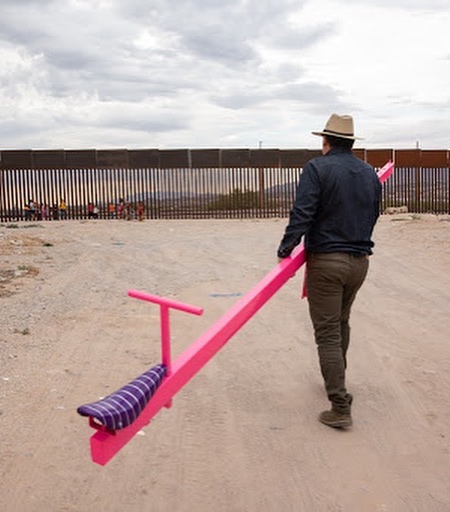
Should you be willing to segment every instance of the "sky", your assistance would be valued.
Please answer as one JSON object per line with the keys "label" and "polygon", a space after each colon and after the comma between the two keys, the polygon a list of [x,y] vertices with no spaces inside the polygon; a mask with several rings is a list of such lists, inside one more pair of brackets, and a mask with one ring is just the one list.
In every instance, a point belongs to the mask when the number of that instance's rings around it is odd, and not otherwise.
{"label": "sky", "polygon": [[320,148],[320,139],[310,132],[323,129],[331,112],[353,115],[356,135],[365,138],[354,147],[408,149],[450,149],[450,0],[0,0],[0,150],[12,149],[195,148]]}

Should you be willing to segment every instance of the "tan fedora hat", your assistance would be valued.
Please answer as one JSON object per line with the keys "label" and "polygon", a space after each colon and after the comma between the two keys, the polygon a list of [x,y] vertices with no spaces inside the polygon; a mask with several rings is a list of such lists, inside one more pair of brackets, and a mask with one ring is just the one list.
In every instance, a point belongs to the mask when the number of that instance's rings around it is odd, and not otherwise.
{"label": "tan fedora hat", "polygon": [[362,140],[361,137],[356,137],[354,134],[353,118],[349,115],[340,115],[333,113],[328,120],[325,127],[323,131],[318,131],[312,132],[312,134],[320,136],[328,135],[341,138],[355,140]]}

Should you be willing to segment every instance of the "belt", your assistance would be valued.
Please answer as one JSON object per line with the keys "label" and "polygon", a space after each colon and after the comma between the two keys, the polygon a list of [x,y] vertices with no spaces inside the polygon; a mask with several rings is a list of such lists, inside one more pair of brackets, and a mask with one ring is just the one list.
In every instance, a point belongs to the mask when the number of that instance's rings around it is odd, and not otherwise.
{"label": "belt", "polygon": [[351,258],[360,259],[364,258],[368,259],[369,255],[365,253],[346,252],[340,251],[335,251],[337,252],[323,253],[308,253],[307,256],[309,258],[331,255],[339,255],[346,256]]}

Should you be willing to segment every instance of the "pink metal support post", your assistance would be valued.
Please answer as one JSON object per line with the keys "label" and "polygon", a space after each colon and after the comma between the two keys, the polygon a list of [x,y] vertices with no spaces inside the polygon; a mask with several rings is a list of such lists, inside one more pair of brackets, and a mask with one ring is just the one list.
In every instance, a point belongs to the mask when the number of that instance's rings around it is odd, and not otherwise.
{"label": "pink metal support post", "polygon": [[[112,432],[94,427],[97,431],[91,438],[91,449],[92,461],[104,466],[143,427],[165,406],[169,405],[173,397],[226,343],[297,271],[306,262],[306,252],[302,243],[294,249],[290,256],[284,259],[190,346],[172,364],[170,347],[169,308],[198,315],[202,314],[203,309],[135,290],[128,291],[129,296],[160,305],[161,315],[162,358],[169,371],[152,398],[135,422],[123,429]],[[385,181],[393,171],[393,163],[389,162],[378,173],[381,182]]]}
{"label": "pink metal support post", "polygon": [[154,303],[160,306],[161,347],[162,354],[162,363],[167,367],[167,376],[171,376],[172,371],[170,332],[170,319],[169,310],[174,309],[196,315],[202,315],[204,310],[201,308],[176,301],[171,299],[165,298],[135,290],[128,290],[128,296],[141,300]]}

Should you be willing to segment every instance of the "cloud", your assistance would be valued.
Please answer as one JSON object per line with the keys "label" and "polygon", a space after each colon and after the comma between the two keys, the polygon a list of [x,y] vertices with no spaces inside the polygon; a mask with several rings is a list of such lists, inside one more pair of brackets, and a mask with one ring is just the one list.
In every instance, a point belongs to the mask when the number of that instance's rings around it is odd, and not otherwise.
{"label": "cloud", "polygon": [[152,108],[151,106],[143,107],[140,105],[131,106],[118,103],[107,107],[99,108],[93,112],[92,123],[93,126],[107,127],[120,127],[120,129],[124,129],[149,133],[168,132],[184,129],[189,126],[188,118],[184,113],[172,108]]}
{"label": "cloud", "polygon": [[[287,24],[293,9],[299,10],[304,2],[281,0],[276,5],[268,1],[250,2],[234,0],[228,3],[225,11],[222,2],[157,0],[150,4],[142,0],[99,2],[72,0],[69,4],[51,1],[43,2],[29,0],[25,2],[6,2],[0,20],[0,33],[8,45],[15,44],[30,58],[40,58],[40,74],[46,74],[45,86],[49,94],[57,96],[70,95],[77,91],[97,93],[101,100],[119,99],[134,102],[150,97],[173,95],[186,89],[202,88],[201,81],[207,78],[206,73],[227,73],[220,66],[232,71],[258,67],[266,60],[260,45],[275,43],[284,48],[297,48],[312,44],[321,36],[321,30],[307,30],[300,33],[293,30],[278,30]],[[203,72],[195,74],[195,68]]]}
{"label": "cloud", "polygon": [[[449,6],[447,0],[377,0],[376,5],[379,8],[398,9],[408,11],[414,10],[425,11],[434,11],[439,10],[448,11]],[[337,0],[347,5],[356,4],[360,7],[365,5],[374,6],[373,0]]]}
{"label": "cloud", "polygon": [[121,13],[128,19],[146,19],[154,26],[169,33],[176,34],[179,52],[200,59],[205,59],[235,68],[246,64],[257,63],[264,58],[258,54],[257,47],[266,43],[277,44],[281,47],[304,47],[312,44],[323,35],[321,30],[310,29],[299,32],[288,24],[292,14],[301,10],[306,1],[292,0],[280,0],[276,3],[270,0],[251,1],[231,0],[225,5],[219,1],[189,1],[179,2],[172,0],[152,2],[152,9],[148,11],[148,3],[141,0],[135,0],[120,6]]}
{"label": "cloud", "polygon": [[339,101],[339,91],[331,86],[324,84],[312,82],[307,82],[303,83],[294,83],[283,86],[277,92],[277,97],[284,100],[293,101],[297,101],[305,103],[311,102],[314,103],[320,103],[324,102],[329,103],[335,103]]}
{"label": "cloud", "polygon": [[[414,115],[433,133],[427,120],[449,116],[445,106],[450,88],[447,68],[449,43],[442,8],[448,3],[437,0],[424,1],[381,0],[375,4],[367,0],[332,2],[327,0],[231,0],[225,3],[218,0],[68,0],[4,0],[1,5],[0,28],[0,103],[3,107],[0,134],[4,145],[27,147],[32,144],[62,147],[85,145],[91,147],[147,144],[150,133],[154,144],[203,146],[253,143],[261,137],[266,143],[291,146],[298,141],[295,133],[309,133],[311,126],[321,126],[332,111],[358,114],[369,122],[380,112],[389,111],[386,117]],[[423,37],[417,44],[410,36],[419,30]],[[421,8],[427,10],[427,23],[423,25]],[[433,34],[441,34],[438,45]]]}
{"label": "cloud", "polygon": [[326,84],[310,82],[284,84],[278,83],[260,90],[254,88],[250,85],[239,90],[231,91],[221,96],[212,94],[211,99],[216,105],[226,108],[239,110],[269,104],[275,105],[284,102],[291,105],[293,109],[298,108],[312,112],[329,112],[330,109],[339,111],[344,107],[345,103],[340,98],[341,94],[340,91]]}
{"label": "cloud", "polygon": [[242,38],[238,38],[225,27],[218,24],[212,24],[208,25],[204,25],[201,30],[193,29],[192,33],[184,32],[183,37],[184,49],[201,59],[206,59],[235,68],[252,62],[257,60],[257,55],[251,46],[249,42]]}

